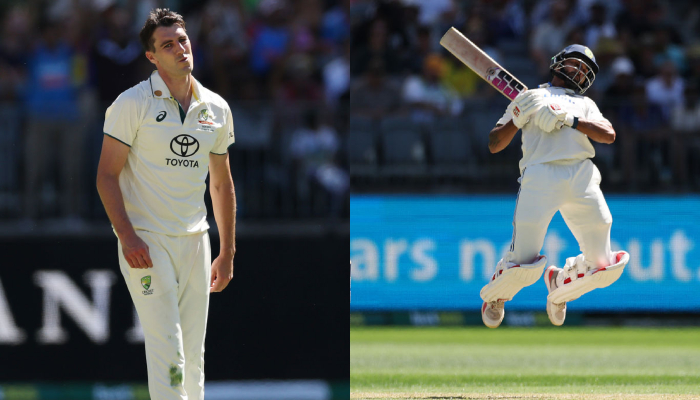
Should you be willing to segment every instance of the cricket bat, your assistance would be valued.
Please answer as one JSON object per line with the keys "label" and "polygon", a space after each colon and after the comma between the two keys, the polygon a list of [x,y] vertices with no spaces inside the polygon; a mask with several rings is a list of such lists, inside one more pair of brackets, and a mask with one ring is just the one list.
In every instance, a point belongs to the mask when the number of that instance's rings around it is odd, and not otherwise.
{"label": "cricket bat", "polygon": [[507,71],[477,46],[456,29],[452,26],[440,40],[440,44],[483,79],[485,80],[503,95],[512,100],[518,95],[528,89],[526,86]]}

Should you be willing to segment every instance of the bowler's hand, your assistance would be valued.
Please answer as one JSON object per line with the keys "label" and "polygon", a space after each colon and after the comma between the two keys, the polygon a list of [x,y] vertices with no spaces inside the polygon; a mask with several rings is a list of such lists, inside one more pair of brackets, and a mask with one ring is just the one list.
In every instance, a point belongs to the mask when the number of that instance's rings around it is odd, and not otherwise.
{"label": "bowler's hand", "polygon": [[233,277],[233,256],[229,257],[220,255],[212,262],[212,266],[210,288],[210,292],[220,292],[224,290],[232,279]]}
{"label": "bowler's hand", "polygon": [[148,245],[139,237],[135,234],[134,234],[120,239],[122,247],[122,251],[125,258],[131,268],[145,269],[154,267],[150,255]]}

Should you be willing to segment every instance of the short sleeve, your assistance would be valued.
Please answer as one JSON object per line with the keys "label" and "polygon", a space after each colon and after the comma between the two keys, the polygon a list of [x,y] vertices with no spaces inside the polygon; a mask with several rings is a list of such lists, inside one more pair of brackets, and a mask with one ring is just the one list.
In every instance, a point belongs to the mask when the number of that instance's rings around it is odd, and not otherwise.
{"label": "short sleeve", "polygon": [[140,114],[141,112],[135,90],[131,89],[122,93],[106,111],[103,132],[108,135],[131,147],[140,126]]}
{"label": "short sleeve", "polygon": [[590,121],[600,121],[609,122],[602,114],[597,106],[593,100],[586,98],[586,102],[588,106],[585,118]]}
{"label": "short sleeve", "polygon": [[498,120],[496,125],[504,125],[508,122],[512,120],[512,111],[515,103],[511,102],[507,108],[503,116]]}
{"label": "short sleeve", "polygon": [[218,129],[217,134],[217,139],[215,144],[211,151],[211,153],[222,155],[227,153],[228,147],[235,142],[233,120],[230,109],[227,104],[223,115],[225,119],[223,126]]}

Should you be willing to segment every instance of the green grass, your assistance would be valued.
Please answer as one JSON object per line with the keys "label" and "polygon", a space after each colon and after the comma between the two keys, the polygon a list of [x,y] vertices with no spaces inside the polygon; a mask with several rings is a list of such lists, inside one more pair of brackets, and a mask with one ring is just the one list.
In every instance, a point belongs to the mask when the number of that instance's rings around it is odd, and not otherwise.
{"label": "green grass", "polygon": [[357,399],[357,393],[376,395],[398,393],[477,393],[634,394],[673,394],[700,395],[700,328],[665,329],[590,327],[536,328],[515,328],[503,327],[493,330],[485,328],[380,328],[351,328],[351,391]]}

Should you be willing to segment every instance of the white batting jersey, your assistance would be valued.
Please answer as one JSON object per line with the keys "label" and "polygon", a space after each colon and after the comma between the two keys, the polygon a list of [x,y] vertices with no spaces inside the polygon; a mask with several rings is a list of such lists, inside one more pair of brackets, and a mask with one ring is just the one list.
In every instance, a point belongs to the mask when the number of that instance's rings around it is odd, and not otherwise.
{"label": "white batting jersey", "polygon": [[[522,151],[523,155],[519,165],[521,174],[527,166],[561,160],[583,160],[595,157],[595,150],[587,135],[579,131],[567,126],[549,133],[545,132],[535,125],[532,119],[522,127]],[[599,110],[594,101],[587,97],[575,94],[571,89],[550,86],[549,84],[544,84],[537,88],[532,90],[544,92],[544,96],[547,100],[558,103],[563,110],[577,117],[591,121],[608,121]],[[503,125],[512,119],[512,110],[515,104],[511,102],[503,115],[496,124]]]}
{"label": "white batting jersey", "polygon": [[116,139],[130,147],[126,164],[119,177],[119,182],[128,216],[134,228],[164,234],[178,236],[203,232],[208,229],[204,200],[210,153],[225,155],[229,145],[234,142],[234,132],[231,112],[227,102],[192,78],[193,96],[188,110],[183,110],[178,101],[171,97],[170,90],[155,70],[148,79],[122,93],[106,111],[104,133]]}

